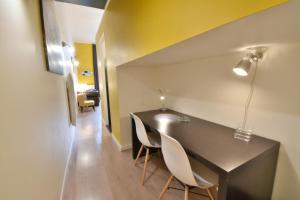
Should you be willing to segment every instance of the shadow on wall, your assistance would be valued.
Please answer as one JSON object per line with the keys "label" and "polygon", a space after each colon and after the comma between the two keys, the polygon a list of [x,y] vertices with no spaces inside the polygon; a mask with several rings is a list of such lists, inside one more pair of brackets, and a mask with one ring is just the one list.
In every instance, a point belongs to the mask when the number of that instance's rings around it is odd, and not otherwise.
{"label": "shadow on wall", "polygon": [[127,145],[131,144],[131,124],[130,113],[133,112],[155,109],[159,108],[160,105],[158,87],[159,87],[155,69],[153,68],[141,66],[135,67],[127,66],[129,67],[117,67],[120,104],[120,110],[122,142],[123,145]]}
{"label": "shadow on wall", "polygon": [[[288,154],[284,146],[281,146],[279,159],[277,169],[277,175],[273,191],[273,198],[276,197],[276,199],[281,200],[294,200],[299,199],[300,177],[299,167],[298,170],[294,167]],[[288,191],[296,191],[294,192],[286,192]],[[276,181],[279,180],[281,181]]]}

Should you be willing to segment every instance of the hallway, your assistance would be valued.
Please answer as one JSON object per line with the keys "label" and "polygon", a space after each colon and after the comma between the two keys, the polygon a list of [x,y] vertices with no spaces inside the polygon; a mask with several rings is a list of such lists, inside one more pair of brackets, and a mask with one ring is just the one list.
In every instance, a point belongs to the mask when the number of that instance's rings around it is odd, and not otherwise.
{"label": "hallway", "polygon": [[[65,185],[63,200],[152,200],[157,200],[160,193],[169,175],[169,173],[162,164],[157,170],[157,157],[154,156],[149,163],[148,175],[152,177],[146,181],[145,186],[140,185],[142,170],[142,163],[135,167],[131,158],[131,150],[120,152],[106,129],[102,127],[101,111],[97,107],[96,112],[89,112],[79,113],[78,124],[76,128],[76,132],[71,159],[69,165],[69,169]],[[183,199],[183,191],[171,190],[165,196],[164,200],[179,200]],[[197,195],[190,194],[190,200],[206,200],[208,198]],[[171,185],[180,188],[179,184],[175,182]],[[196,191],[199,193],[202,191]]]}

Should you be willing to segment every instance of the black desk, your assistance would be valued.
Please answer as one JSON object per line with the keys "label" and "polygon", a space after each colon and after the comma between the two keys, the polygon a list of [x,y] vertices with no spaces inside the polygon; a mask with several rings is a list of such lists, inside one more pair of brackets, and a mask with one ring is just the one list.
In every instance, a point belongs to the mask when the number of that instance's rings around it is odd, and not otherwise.
{"label": "black desk", "polygon": [[[143,112],[135,113],[143,122],[147,128],[156,133],[163,132],[179,141],[190,156],[198,160],[214,171],[219,175],[219,183],[218,200],[270,200],[272,192],[280,144],[280,143],[269,139],[254,135],[252,139],[249,143],[234,139],[234,129],[193,117],[189,116],[190,122],[179,122],[178,117],[184,114],[169,110],[165,111],[155,110]],[[136,135],[134,122],[132,119],[132,132],[133,158],[135,158],[140,147],[140,143]]]}

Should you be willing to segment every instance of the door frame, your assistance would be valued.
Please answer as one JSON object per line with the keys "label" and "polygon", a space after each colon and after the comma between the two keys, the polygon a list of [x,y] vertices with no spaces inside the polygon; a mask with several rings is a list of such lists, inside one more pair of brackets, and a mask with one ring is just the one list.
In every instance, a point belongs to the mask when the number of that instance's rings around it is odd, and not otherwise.
{"label": "door frame", "polygon": [[[103,33],[99,41],[99,51],[98,55],[100,60],[100,65],[97,66],[100,67],[104,67],[104,77],[105,81],[102,81],[103,87],[105,87],[106,95],[106,104],[104,101],[103,104],[107,112],[107,121],[105,124],[108,129],[110,132],[111,134],[112,130],[111,116],[110,101],[109,89],[108,72],[106,55],[105,40],[104,33]],[[98,71],[100,71],[99,74],[100,76],[101,70]],[[99,55],[102,53],[104,55]],[[104,114],[106,114],[105,112]]]}

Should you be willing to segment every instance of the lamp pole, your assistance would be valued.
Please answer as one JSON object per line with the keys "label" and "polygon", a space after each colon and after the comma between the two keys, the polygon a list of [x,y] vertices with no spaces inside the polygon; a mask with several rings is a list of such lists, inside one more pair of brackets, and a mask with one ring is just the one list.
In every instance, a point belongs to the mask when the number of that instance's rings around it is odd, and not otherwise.
{"label": "lamp pole", "polygon": [[258,64],[258,59],[257,61],[256,59],[255,64],[254,74],[250,83],[250,91],[248,96],[246,102],[244,110],[244,115],[243,119],[242,128],[244,130],[246,129],[246,125],[248,117],[248,113],[250,105],[252,100],[254,89],[254,85],[257,72]]}

